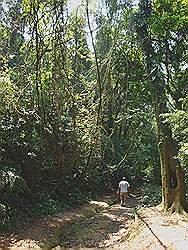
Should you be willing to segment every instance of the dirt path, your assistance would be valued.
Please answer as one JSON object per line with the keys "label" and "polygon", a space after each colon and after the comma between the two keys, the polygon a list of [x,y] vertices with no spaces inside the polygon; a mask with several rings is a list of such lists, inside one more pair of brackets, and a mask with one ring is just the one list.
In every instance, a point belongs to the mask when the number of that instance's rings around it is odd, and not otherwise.
{"label": "dirt path", "polygon": [[[62,232],[60,236],[60,247],[70,248],[75,247],[73,248],[78,248],[82,247],[87,248],[103,248],[112,247],[116,244],[121,242],[123,238],[127,233],[130,225],[134,218],[133,208],[128,206],[122,207],[118,205],[115,205],[110,208],[99,213],[97,215],[85,220],[78,224],[76,223],[70,226],[68,230]],[[129,202],[132,203],[132,199],[130,199]]]}
{"label": "dirt path", "polygon": [[[129,198],[126,208],[122,208],[118,205],[110,206],[109,204],[116,198],[111,195],[107,195],[97,201],[93,201],[86,205],[72,211],[64,213],[60,213],[53,216],[38,218],[28,221],[18,233],[9,234],[0,236],[0,248],[36,248],[40,247],[45,248],[50,248],[62,244],[62,246],[72,247],[79,246],[92,247],[106,245],[106,246],[111,244],[107,241],[109,233],[112,241],[113,235],[117,235],[115,243],[119,237],[118,234],[119,230],[125,230],[128,226],[129,221],[132,221],[126,213],[128,213],[136,205],[136,198]],[[74,241],[70,236],[74,234]],[[101,243],[103,239],[106,243]]]}
{"label": "dirt path", "polygon": [[159,208],[145,208],[139,211],[140,216],[135,216],[135,212],[134,208],[137,203],[138,198],[132,197],[128,199],[125,207],[121,207],[118,203],[109,207],[108,200],[112,198],[106,196],[102,199],[98,201],[93,201],[89,204],[69,212],[56,214],[55,216],[36,219],[26,224],[19,234],[5,235],[0,237],[0,248],[21,248],[47,248],[49,249],[54,247],[59,248],[107,248],[130,249],[179,249],[181,250],[188,249],[188,222],[185,221],[185,217],[174,215],[166,215],[161,212]]}

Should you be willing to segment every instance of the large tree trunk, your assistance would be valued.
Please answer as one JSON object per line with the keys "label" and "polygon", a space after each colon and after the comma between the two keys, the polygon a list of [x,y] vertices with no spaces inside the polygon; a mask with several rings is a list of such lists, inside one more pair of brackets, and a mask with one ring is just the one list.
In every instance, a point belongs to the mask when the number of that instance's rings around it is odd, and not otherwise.
{"label": "large tree trunk", "polygon": [[[156,69],[154,80],[155,81],[151,81],[152,86],[155,93],[155,115],[157,123],[158,137],[158,144],[160,159],[161,170],[162,190],[162,201],[163,207],[165,211],[171,209],[172,212],[182,212],[185,208],[185,190],[184,173],[179,161],[177,157],[178,153],[176,142],[173,140],[171,128],[169,126],[164,120],[163,114],[168,113],[167,103],[167,99],[165,89],[165,84],[164,80],[158,77],[159,73]],[[155,65],[152,66],[155,67]]]}
{"label": "large tree trunk", "polygon": [[165,211],[171,208],[172,212],[176,211],[179,212],[185,208],[185,190],[184,173],[179,161],[177,157],[178,155],[177,145],[176,144],[172,137],[172,133],[169,125],[164,122],[162,115],[168,112],[165,93],[165,86],[164,81],[160,80],[156,75],[155,82],[152,82],[153,88],[155,92],[156,97],[155,102],[156,102],[155,115],[157,123],[158,135],[158,142],[160,158],[161,170],[162,188],[163,206]]}
{"label": "large tree trunk", "polygon": [[158,135],[158,144],[160,159],[161,169],[162,191],[162,201],[163,207],[165,211],[171,209],[172,212],[180,212],[184,210],[185,206],[185,188],[184,175],[183,170],[177,157],[178,156],[178,152],[176,143],[173,139],[171,130],[168,124],[165,123],[162,115],[168,112],[167,103],[167,99],[165,93],[165,82],[157,76],[157,70],[155,80],[152,84],[155,95],[155,115],[157,123]]}
{"label": "large tree trunk", "polygon": [[152,9],[151,0],[140,0],[140,10],[142,14],[142,19],[140,20],[143,25],[139,26],[137,32],[142,44],[143,52],[145,56],[146,65],[148,78],[151,86],[151,90],[154,97],[153,101],[155,102],[155,115],[157,123],[158,135],[158,140],[160,159],[161,166],[162,188],[163,205],[165,210],[172,209],[172,211],[176,211],[180,212],[185,206],[185,191],[184,174],[180,164],[177,159],[177,148],[175,143],[172,138],[171,130],[168,125],[164,123],[163,118],[161,115],[168,112],[167,105],[167,99],[165,87],[166,87],[166,83],[162,77],[164,73],[159,66],[159,62],[157,62],[155,58],[156,54],[151,38],[148,32],[148,17],[150,17]]}
{"label": "large tree trunk", "polygon": [[173,141],[172,140],[170,141],[166,139],[164,139],[162,143],[159,146],[159,147],[161,166],[162,188],[163,206],[166,211],[170,208],[171,208],[172,212],[177,211],[175,212],[180,212],[184,209],[185,205],[185,192],[184,175],[183,171],[177,159],[174,158],[176,157],[175,150],[175,145]]}
{"label": "large tree trunk", "polygon": [[163,207],[165,211],[171,209],[172,212],[182,212],[185,208],[185,190],[184,173],[179,161],[177,158],[178,153],[177,146],[175,142],[172,137],[172,133],[169,125],[165,123],[162,115],[168,112],[167,103],[167,99],[165,93],[165,82],[157,76],[157,70],[156,72],[155,80],[156,81],[152,82],[153,89],[155,93],[155,115],[157,123],[158,135],[158,144],[160,159],[161,170],[162,190],[162,201]]}

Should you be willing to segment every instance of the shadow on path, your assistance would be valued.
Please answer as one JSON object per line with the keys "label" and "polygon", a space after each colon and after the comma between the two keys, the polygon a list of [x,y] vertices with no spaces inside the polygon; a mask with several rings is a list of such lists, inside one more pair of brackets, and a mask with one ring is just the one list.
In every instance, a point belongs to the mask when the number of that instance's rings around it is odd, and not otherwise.
{"label": "shadow on path", "polygon": [[60,213],[50,217],[46,217],[35,219],[24,226],[19,234],[12,234],[0,236],[0,248],[20,248],[18,247],[27,248],[34,248],[46,246],[47,243],[56,239],[56,245],[60,245],[62,247],[107,247],[112,246],[116,243],[121,240],[122,233],[125,233],[133,219],[130,215],[133,213],[134,208],[137,203],[137,198],[133,197],[128,198],[125,207],[121,207],[118,203],[107,208],[107,203],[103,203],[112,197],[110,196],[105,196],[97,202],[106,204],[101,211],[87,217],[83,216],[82,212],[90,205],[86,205],[70,212],[64,213]]}

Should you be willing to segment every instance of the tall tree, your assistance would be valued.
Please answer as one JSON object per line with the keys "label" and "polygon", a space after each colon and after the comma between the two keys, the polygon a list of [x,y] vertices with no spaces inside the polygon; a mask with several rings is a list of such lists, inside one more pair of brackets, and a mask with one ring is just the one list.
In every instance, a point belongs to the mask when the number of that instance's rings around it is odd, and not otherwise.
{"label": "tall tree", "polygon": [[[180,211],[185,208],[185,195],[184,172],[177,158],[177,146],[172,137],[172,133],[170,127],[164,123],[164,116],[162,115],[169,111],[169,97],[168,92],[171,84],[165,78],[165,70],[162,64],[163,63],[162,59],[158,56],[161,50],[160,43],[169,44],[171,38],[166,34],[170,34],[169,28],[173,28],[170,25],[165,27],[164,34],[165,32],[165,37],[159,37],[159,34],[156,34],[152,27],[151,18],[157,7],[163,9],[163,17],[167,18],[166,22],[177,22],[172,16],[170,4],[172,4],[178,14],[181,8],[173,2],[169,3],[166,1],[154,1],[154,6],[152,1],[143,1],[141,0],[139,4],[139,10],[136,16],[136,29],[143,51],[144,58],[146,65],[147,76],[146,76],[150,83],[150,91],[153,92],[153,98],[155,105],[155,114],[158,131],[158,141],[161,165],[163,200],[164,207],[166,210],[170,208],[173,210]],[[178,30],[172,30],[175,39],[178,39]],[[160,29],[157,23],[161,23],[156,19],[160,16],[155,16],[155,24]],[[171,76],[173,71],[168,70],[167,74]]]}

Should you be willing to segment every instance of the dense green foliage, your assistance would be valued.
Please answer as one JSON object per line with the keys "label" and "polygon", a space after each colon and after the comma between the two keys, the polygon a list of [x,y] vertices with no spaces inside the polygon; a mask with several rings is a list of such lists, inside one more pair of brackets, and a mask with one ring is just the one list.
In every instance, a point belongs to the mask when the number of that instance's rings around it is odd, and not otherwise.
{"label": "dense green foliage", "polygon": [[[163,82],[162,90],[168,110],[162,115],[163,122],[171,126],[172,134],[178,145],[178,152],[177,156],[185,170],[188,158],[187,129],[188,121],[186,53],[186,27],[187,23],[186,2],[182,0],[175,1],[171,0],[140,1],[138,7],[130,1],[107,0],[101,3],[102,9],[93,14],[90,3],[83,5],[83,9],[69,13],[66,1],[56,0],[45,1],[13,0],[0,3],[1,18],[0,23],[0,117],[0,217],[5,225],[12,218],[23,212],[30,214],[50,214],[87,201],[92,195],[108,189],[115,188],[121,177],[125,175],[134,187],[138,185],[137,180],[148,180],[160,186],[160,166],[157,145],[156,97],[150,79],[156,77],[155,73],[157,68],[158,76]],[[148,75],[148,68],[140,34],[145,24],[148,28],[154,51],[150,60],[157,67]],[[160,199],[146,199],[143,203],[157,203]],[[94,18],[97,28],[94,33],[92,25]],[[155,187],[153,196],[157,197],[158,191]],[[147,4],[151,4],[151,9],[147,9]],[[147,41],[143,42],[147,47]]]}

